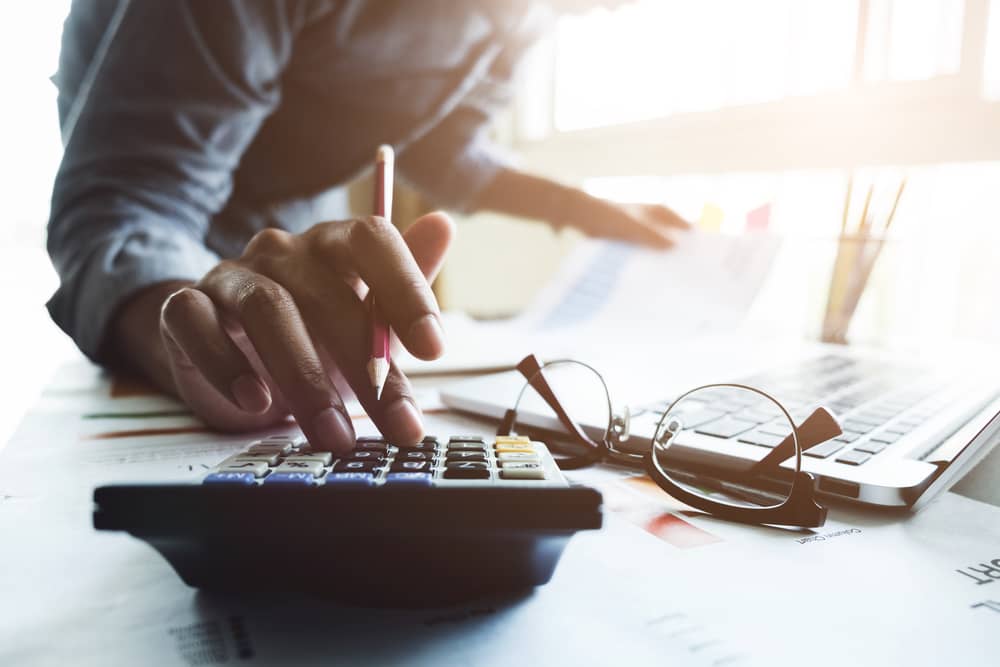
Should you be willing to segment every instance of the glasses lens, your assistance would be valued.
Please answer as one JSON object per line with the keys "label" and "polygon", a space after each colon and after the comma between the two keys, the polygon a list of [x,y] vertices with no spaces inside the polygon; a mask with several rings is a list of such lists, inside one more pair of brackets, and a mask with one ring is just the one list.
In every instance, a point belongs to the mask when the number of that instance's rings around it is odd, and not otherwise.
{"label": "glasses lens", "polygon": [[516,406],[517,420],[514,426],[514,431],[536,429],[570,435],[575,441],[576,435],[567,428],[557,411],[543,398],[542,392],[549,390],[564,410],[566,416],[597,444],[604,443],[610,424],[611,416],[608,392],[603,380],[596,370],[579,362],[567,360],[551,362],[543,366],[525,385]]}
{"label": "glasses lens", "polygon": [[663,414],[658,424],[653,446],[655,465],[661,474],[688,493],[727,505],[739,507],[774,507],[782,504],[788,498],[795,470],[772,466],[763,471],[753,470],[754,465],[793,432],[792,424],[774,400],[751,389],[731,386],[715,386],[696,390],[681,397]]}

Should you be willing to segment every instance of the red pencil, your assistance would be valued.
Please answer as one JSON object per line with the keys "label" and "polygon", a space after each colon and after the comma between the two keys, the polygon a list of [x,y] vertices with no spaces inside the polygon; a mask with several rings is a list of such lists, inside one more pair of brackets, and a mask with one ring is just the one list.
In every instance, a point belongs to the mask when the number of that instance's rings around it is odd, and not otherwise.
{"label": "red pencil", "polygon": [[[368,302],[371,321],[371,353],[367,368],[369,377],[376,393],[376,399],[380,399],[390,367],[390,343],[389,328],[375,306],[374,296],[369,295]],[[394,152],[391,146],[383,145],[377,149],[375,163],[374,186],[374,215],[390,219],[392,206]]]}

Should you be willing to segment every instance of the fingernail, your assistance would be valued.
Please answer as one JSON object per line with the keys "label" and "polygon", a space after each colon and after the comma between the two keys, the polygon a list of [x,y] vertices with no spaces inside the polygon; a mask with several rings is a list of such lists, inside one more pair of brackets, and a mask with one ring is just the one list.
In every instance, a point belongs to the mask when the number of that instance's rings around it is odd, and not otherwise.
{"label": "fingernail", "polygon": [[253,414],[260,414],[266,411],[271,405],[271,396],[269,390],[255,375],[245,373],[232,382],[231,387],[232,394],[240,408]]}
{"label": "fingernail", "polygon": [[407,344],[414,343],[419,348],[418,352],[425,352],[426,357],[435,358],[441,354],[445,344],[443,330],[437,317],[429,313],[412,323],[407,333],[406,340]]}
{"label": "fingernail", "polygon": [[355,438],[353,426],[341,412],[332,407],[323,410],[315,416],[312,423],[314,434],[326,448],[346,453],[353,449]]}
{"label": "fingernail", "polygon": [[399,399],[388,407],[385,413],[385,418],[391,430],[396,435],[395,440],[411,442],[415,442],[423,436],[423,429],[422,420],[419,412],[412,402],[406,399]]}

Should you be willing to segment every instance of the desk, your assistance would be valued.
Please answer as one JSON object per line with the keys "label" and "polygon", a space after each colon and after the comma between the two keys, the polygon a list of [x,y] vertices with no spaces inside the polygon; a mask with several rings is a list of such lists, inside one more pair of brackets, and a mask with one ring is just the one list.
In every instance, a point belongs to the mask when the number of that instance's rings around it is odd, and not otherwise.
{"label": "desk", "polygon": [[[126,460],[115,450],[81,438],[79,414],[95,406],[107,382],[85,365],[60,374],[26,418],[0,459],[0,534],[4,535],[0,559],[0,664],[152,664],[156,665],[419,664],[508,665],[512,663],[596,665],[618,664],[733,665],[774,664],[997,664],[1000,584],[983,570],[1000,561],[1000,509],[950,493],[917,515],[872,513],[835,507],[827,526],[813,534],[729,524],[706,517],[684,517],[687,522],[717,539],[681,548],[642,529],[643,513],[657,511],[626,476],[610,468],[581,471],[575,478],[604,489],[608,514],[606,529],[574,538],[550,584],[520,596],[490,599],[455,608],[414,611],[355,609],[297,596],[210,596],[186,588],[159,556],[143,543],[123,535],[96,534],[89,526],[90,490],[95,484],[120,479],[186,477],[190,461],[215,461],[247,441],[245,436],[160,440]],[[429,416],[429,427],[441,433],[489,429],[486,425],[448,414]],[[371,424],[359,420],[359,432],[371,431]]]}

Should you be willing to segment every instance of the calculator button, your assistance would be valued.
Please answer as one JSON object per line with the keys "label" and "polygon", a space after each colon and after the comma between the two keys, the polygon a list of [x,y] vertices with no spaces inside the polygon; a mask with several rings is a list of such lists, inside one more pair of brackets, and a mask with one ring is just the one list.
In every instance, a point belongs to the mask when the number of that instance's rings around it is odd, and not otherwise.
{"label": "calculator button", "polygon": [[479,436],[463,436],[451,436],[449,440],[449,445],[452,445],[456,443],[473,443],[486,444],[483,438]]}
{"label": "calculator button", "polygon": [[430,435],[423,437],[422,442],[426,444],[431,444],[436,445],[440,444],[439,439],[435,436]]}
{"label": "calculator button", "polygon": [[503,463],[500,476],[504,479],[526,479],[541,480],[545,479],[545,472],[542,466],[538,463],[516,462]]}
{"label": "calculator button", "polygon": [[396,460],[389,469],[393,472],[401,472],[424,473],[430,472],[432,468],[432,463],[429,461],[400,461]]}
{"label": "calculator button", "polygon": [[406,460],[433,460],[435,453],[432,451],[429,452],[425,451],[420,451],[405,450],[395,453],[395,461]]}
{"label": "calculator button", "polygon": [[276,468],[274,472],[294,472],[307,473],[311,474],[315,477],[320,476],[323,472],[324,467],[321,461],[305,460],[287,460]]}
{"label": "calculator button", "polygon": [[230,457],[223,462],[225,464],[238,461],[254,461],[263,462],[272,466],[277,465],[280,455],[276,452],[261,452],[255,453],[245,452],[241,452]]}
{"label": "calculator button", "polygon": [[498,443],[496,446],[496,452],[534,452],[535,450],[533,446],[528,443]]}
{"label": "calculator button", "polygon": [[384,457],[384,452],[374,451],[363,450],[359,451],[355,451],[347,457],[344,457],[345,460],[368,461],[379,461]]}
{"label": "calculator button", "polygon": [[487,464],[481,462],[467,461],[458,462],[448,463],[445,472],[445,478],[450,479],[487,479],[491,476]]}
{"label": "calculator button", "polygon": [[204,484],[229,484],[254,485],[255,481],[255,477],[253,473],[245,472],[216,472],[206,476],[203,481]]}
{"label": "calculator button", "polygon": [[386,483],[394,486],[403,484],[408,485],[430,486],[432,482],[432,475],[428,473],[414,472],[391,472],[386,477]]}
{"label": "calculator button", "polygon": [[332,453],[328,452],[312,452],[299,454],[295,453],[289,455],[286,459],[286,461],[319,461],[325,466],[330,465],[332,458]]}
{"label": "calculator button", "polygon": [[539,463],[540,461],[539,456],[534,452],[524,452],[518,451],[516,452],[502,452],[497,455],[498,460],[502,462],[522,462]]}
{"label": "calculator button", "polygon": [[267,463],[262,461],[245,460],[241,461],[235,461],[224,463],[218,467],[219,472],[251,473],[256,477],[262,477],[267,473],[268,469]]}
{"label": "calculator button", "polygon": [[310,472],[275,472],[265,478],[264,483],[268,485],[275,484],[286,484],[313,485],[315,478]]}
{"label": "calculator button", "polygon": [[415,452],[428,452],[433,453],[438,448],[435,442],[420,442],[410,445],[395,445],[400,451]]}
{"label": "calculator button", "polygon": [[362,472],[369,473],[377,467],[378,462],[372,461],[337,460],[334,464],[332,470],[335,472]]}
{"label": "calculator button", "polygon": [[375,482],[373,475],[367,472],[334,472],[327,475],[325,481],[327,485],[365,486],[372,486]]}
{"label": "calculator button", "polygon": [[486,456],[484,451],[453,451],[449,450],[447,454],[447,462],[464,460],[467,461],[475,461],[486,462]]}
{"label": "calculator button", "polygon": [[285,443],[269,443],[265,441],[258,441],[248,447],[247,451],[252,453],[263,452],[285,454],[291,453],[292,449],[291,444]]}
{"label": "calculator button", "polygon": [[509,436],[497,436],[495,440],[495,445],[508,444],[529,444],[531,439],[526,436]]}
{"label": "calculator button", "polygon": [[388,446],[385,442],[366,442],[362,443],[358,443],[355,448],[355,452],[364,451],[378,452],[384,455],[387,452]]}
{"label": "calculator button", "polygon": [[386,444],[386,440],[380,436],[360,436],[356,438],[356,442],[358,445],[363,444]]}
{"label": "calculator button", "polygon": [[460,442],[458,443],[449,443],[447,450],[449,452],[466,451],[485,452],[485,445],[482,443],[474,443]]}

